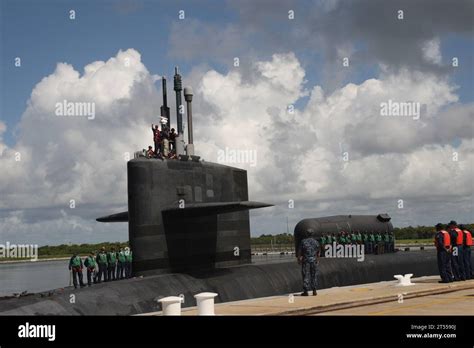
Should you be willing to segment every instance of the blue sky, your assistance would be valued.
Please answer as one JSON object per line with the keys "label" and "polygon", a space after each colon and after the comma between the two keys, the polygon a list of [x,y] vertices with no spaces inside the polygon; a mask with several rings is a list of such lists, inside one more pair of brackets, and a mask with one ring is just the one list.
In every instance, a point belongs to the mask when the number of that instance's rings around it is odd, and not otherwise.
{"label": "blue sky", "polygon": [[[210,18],[218,23],[228,21],[233,17],[231,12],[218,12],[215,5],[220,2],[214,1],[201,2],[193,1],[148,1],[124,2],[122,10],[119,1],[99,1],[95,0],[69,1],[1,0],[2,37],[1,41],[2,73],[1,85],[2,89],[2,120],[6,122],[9,131],[6,135],[7,144],[12,145],[14,140],[12,131],[26,107],[26,103],[34,86],[44,77],[53,72],[58,62],[66,62],[78,69],[93,61],[106,60],[117,53],[121,49],[134,48],[142,53],[142,60],[151,72],[158,74],[167,73],[171,74],[175,65],[179,65],[184,74],[190,69],[192,62],[174,57],[170,57],[167,50],[170,23],[177,20],[178,11],[184,8],[188,15],[203,18]],[[16,68],[13,63],[16,56],[21,58],[22,68]],[[70,20],[68,12],[72,9],[76,11],[76,20]]]}
{"label": "blue sky", "polygon": [[[0,119],[6,123],[8,130],[4,139],[9,146],[14,144],[14,129],[24,110],[32,89],[43,77],[51,73],[58,62],[68,62],[78,69],[95,60],[107,60],[121,49],[134,48],[142,54],[142,60],[151,72],[157,74],[171,74],[174,65],[179,65],[184,75],[195,65],[204,63],[220,72],[227,68],[211,54],[205,58],[182,56],[169,52],[171,23],[179,23],[178,12],[184,10],[187,19],[194,19],[223,28],[231,23],[240,26],[241,22],[237,3],[218,1],[120,1],[86,0],[82,1],[60,0],[55,1],[15,0],[1,0],[1,21],[2,25],[1,48],[2,69],[1,74],[2,103]],[[451,74],[452,81],[461,87],[458,92],[462,102],[474,101],[472,86],[473,37],[445,33],[441,41],[441,48],[445,60],[452,56],[459,57],[460,67]],[[326,63],[321,48],[301,45],[297,46],[289,42],[279,44],[279,49],[284,51],[286,46],[296,52],[306,70],[309,85],[325,84],[322,69]],[[378,74],[378,67],[370,61],[348,68],[349,72],[341,82],[359,83]],[[250,46],[258,46],[263,39],[257,35],[246,43]],[[15,57],[21,57],[22,67],[17,69],[13,64]],[[76,20],[70,20],[68,12],[72,9],[76,11]],[[258,56],[267,57],[276,52],[260,51]],[[363,49],[366,45],[363,39],[354,44]],[[278,31],[278,22],[265,28]],[[235,56],[246,55],[236,47]],[[304,1],[295,6],[288,4],[288,8],[301,7]]]}

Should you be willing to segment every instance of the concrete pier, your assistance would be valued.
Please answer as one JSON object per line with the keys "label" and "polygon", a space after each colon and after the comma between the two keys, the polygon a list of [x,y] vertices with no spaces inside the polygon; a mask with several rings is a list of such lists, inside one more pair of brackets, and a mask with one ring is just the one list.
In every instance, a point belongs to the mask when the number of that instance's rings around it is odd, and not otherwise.
{"label": "concrete pier", "polygon": [[[329,288],[318,291],[318,296],[301,297],[298,293],[217,304],[215,308],[215,315],[255,315],[259,316],[272,315],[407,315],[474,315],[474,280],[444,284],[438,283],[439,277],[435,276],[430,276],[411,279],[415,285],[407,287],[396,286],[397,280],[351,286]],[[197,307],[183,309],[182,315],[188,316],[197,315]],[[161,311],[144,315],[162,315]]]}

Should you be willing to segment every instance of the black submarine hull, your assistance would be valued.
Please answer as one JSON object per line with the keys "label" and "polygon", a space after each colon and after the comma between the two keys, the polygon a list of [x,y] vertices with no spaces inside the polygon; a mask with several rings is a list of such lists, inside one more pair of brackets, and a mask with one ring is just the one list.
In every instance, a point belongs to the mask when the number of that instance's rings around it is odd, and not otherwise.
{"label": "black submarine hull", "polygon": [[[195,272],[163,274],[94,285],[90,288],[78,289],[67,288],[62,291],[57,290],[49,296],[44,294],[36,294],[20,298],[0,298],[0,315],[132,315],[162,310],[156,301],[162,297],[174,295],[184,295],[183,307],[195,306],[196,302],[193,296],[199,292],[210,291],[218,293],[216,303],[287,294],[302,291],[301,267],[296,263],[295,258],[286,256],[272,262],[259,263]],[[365,259],[362,263],[354,259],[324,258],[320,260],[318,279],[318,288],[325,288],[394,280],[393,275],[400,274],[413,273],[414,277],[436,275],[438,274],[435,250],[424,250],[378,255],[365,255]],[[76,303],[70,303],[71,294],[76,294]]]}
{"label": "black submarine hull", "polygon": [[371,215],[342,215],[314,218],[310,218],[302,220],[295,226],[294,232],[295,250],[297,250],[301,240],[305,238],[306,232],[309,228],[313,230],[313,238],[319,238],[326,234],[338,234],[342,231],[349,233],[358,232],[371,232],[384,234],[387,233],[393,233],[393,224],[390,222],[391,218],[388,214],[384,213],[385,214]]}
{"label": "black submarine hull", "polygon": [[133,271],[135,276],[180,272],[204,268],[225,267],[251,263],[249,210],[270,206],[270,204],[248,201],[247,171],[241,169],[210,162],[189,160],[165,160],[138,158],[128,161],[128,211],[99,218],[100,222],[129,222],[129,240],[133,255]]}

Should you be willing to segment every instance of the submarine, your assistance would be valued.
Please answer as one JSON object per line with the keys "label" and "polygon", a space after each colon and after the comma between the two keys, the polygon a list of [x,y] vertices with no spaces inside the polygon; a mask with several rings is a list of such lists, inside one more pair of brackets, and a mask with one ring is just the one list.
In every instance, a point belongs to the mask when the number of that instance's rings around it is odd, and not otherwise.
{"label": "submarine", "polygon": [[294,233],[295,251],[303,238],[305,238],[307,229],[311,229],[313,232],[312,234],[314,238],[319,238],[324,235],[331,234],[336,234],[342,231],[350,233],[355,231],[366,232],[371,232],[384,234],[389,233],[393,233],[393,226],[391,222],[391,217],[385,213],[375,215],[342,215],[316,218],[304,219],[297,223],[295,227]]}
{"label": "submarine", "polygon": [[[192,104],[193,92],[191,87],[184,87],[184,96],[187,104],[188,144],[184,144],[183,137],[182,107],[181,101],[182,79],[176,66],[174,78],[174,90],[176,94],[177,135],[175,140],[177,159],[165,160],[137,156],[127,163],[128,199],[129,211],[98,218],[99,222],[129,222],[129,242],[133,254],[132,271],[135,276],[199,269],[211,269],[217,267],[251,263],[249,210],[271,206],[272,205],[248,200],[247,172],[241,169],[204,161],[194,154],[192,119]],[[166,78],[162,78],[163,104],[161,108],[162,124],[170,125],[169,108],[167,104]]]}
{"label": "submarine", "polygon": [[[176,95],[177,136],[175,141],[176,159],[145,158],[139,152],[127,163],[128,211],[96,218],[101,223],[129,223],[129,241],[133,256],[132,270],[134,278],[97,284],[89,288],[77,289],[70,287],[14,298],[0,298],[0,315],[133,315],[161,310],[158,299],[168,296],[182,296],[182,307],[195,306],[194,294],[207,291],[217,292],[216,303],[294,293],[302,291],[301,269],[293,255],[284,255],[271,260],[251,258],[249,210],[268,207],[273,205],[249,200],[247,174],[243,169],[205,161],[194,153],[192,118],[192,88],[183,88],[187,109],[188,144],[185,144],[183,131],[182,78],[175,67],[174,88]],[[394,274],[413,273],[417,276],[437,274],[436,252],[428,250],[365,256],[365,262],[359,262],[354,258],[323,258],[319,264],[318,289],[391,280]],[[329,232],[360,230],[391,231],[393,227],[387,214],[372,215],[345,215],[301,220],[294,229],[295,243],[299,242],[307,228],[313,228],[316,236]],[[167,104],[166,78],[162,78],[163,104],[161,108],[162,125],[170,126],[170,110]],[[75,295],[78,300],[71,302],[71,295]]]}

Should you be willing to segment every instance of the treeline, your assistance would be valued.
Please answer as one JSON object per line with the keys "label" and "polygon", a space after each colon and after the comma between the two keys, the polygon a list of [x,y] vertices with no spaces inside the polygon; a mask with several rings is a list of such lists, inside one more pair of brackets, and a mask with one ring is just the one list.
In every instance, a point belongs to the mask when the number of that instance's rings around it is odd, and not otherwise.
{"label": "treeline", "polygon": [[[433,238],[435,233],[435,228],[432,226],[419,226],[415,227],[409,226],[408,227],[398,228],[394,228],[395,239],[424,239]],[[474,224],[464,224],[471,232]]]}
{"label": "treeline", "polygon": [[[41,258],[64,256],[69,256],[76,252],[81,255],[85,255],[93,251],[97,251],[104,247],[109,251],[113,246],[116,250],[128,246],[128,242],[104,242],[106,243],[92,244],[69,245],[65,244],[54,246],[43,246],[38,248],[38,253]],[[435,231],[434,227],[430,226],[407,226],[409,227],[398,228],[394,228],[394,232],[395,238],[399,240],[406,239],[424,239],[433,238]],[[251,237],[251,245],[288,245],[294,243],[293,235],[288,233],[276,234],[278,235],[263,234],[258,237]],[[474,224],[467,224],[466,226],[472,231]]]}
{"label": "treeline", "polygon": [[[426,239],[433,238],[435,233],[435,228],[432,226],[407,226],[409,227],[398,228],[394,228],[394,232],[395,238],[400,240],[405,239]],[[251,237],[251,245],[269,244],[294,244],[293,234],[284,233],[283,234],[273,235],[262,234],[260,237]],[[474,224],[465,224],[468,229],[472,231]]]}
{"label": "treeline", "polygon": [[96,244],[82,244],[78,245],[70,244],[72,245],[64,244],[56,246],[50,246],[46,245],[38,248],[38,255],[43,258],[46,258],[50,256],[69,256],[75,253],[80,255],[84,255],[88,254],[92,251],[98,251],[104,246],[108,252],[113,246],[116,250],[119,248],[123,248],[128,246],[128,242],[114,242],[112,243],[106,242],[102,243]]}
{"label": "treeline", "polygon": [[274,244],[292,244],[294,243],[294,239],[292,234],[284,233],[282,234],[274,235],[270,235],[262,234],[261,236],[257,237],[252,237],[251,240],[251,244],[254,245],[269,244],[267,245]]}

